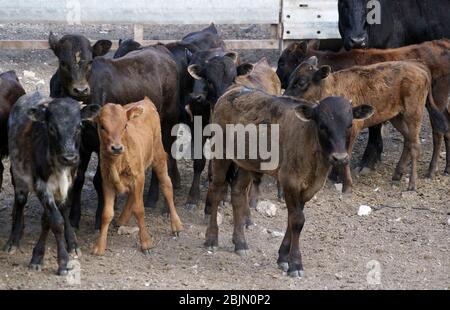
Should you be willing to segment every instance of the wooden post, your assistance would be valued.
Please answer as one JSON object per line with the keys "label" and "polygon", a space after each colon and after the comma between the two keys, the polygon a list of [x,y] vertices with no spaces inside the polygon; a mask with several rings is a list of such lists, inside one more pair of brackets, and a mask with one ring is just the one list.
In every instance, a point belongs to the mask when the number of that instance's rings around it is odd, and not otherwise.
{"label": "wooden post", "polygon": [[144,26],[141,24],[134,24],[134,40],[142,44],[144,40]]}

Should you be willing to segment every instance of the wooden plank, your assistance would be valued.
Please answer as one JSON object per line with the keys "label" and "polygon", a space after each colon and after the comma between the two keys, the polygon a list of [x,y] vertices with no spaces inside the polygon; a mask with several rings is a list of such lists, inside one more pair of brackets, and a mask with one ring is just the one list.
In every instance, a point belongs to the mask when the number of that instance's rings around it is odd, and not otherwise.
{"label": "wooden plank", "polygon": [[[275,39],[271,40],[225,40],[226,45],[230,49],[278,49],[279,40]],[[0,49],[48,49],[49,47],[47,40],[0,40]],[[159,42],[165,44],[176,41],[174,40],[145,40],[141,43],[144,45],[151,45],[156,44]],[[112,49],[117,49],[118,45],[118,40],[113,40]],[[92,41],[93,43],[96,41]]]}
{"label": "wooden plank", "polygon": [[75,24],[94,23],[117,24],[129,23],[136,24],[207,24],[213,21],[219,24],[271,24],[279,22],[280,0],[263,0],[253,1],[231,0],[125,0],[110,0],[106,1],[96,0],[22,0],[18,1],[6,0],[0,0],[0,23],[17,23],[21,22],[32,23],[64,23]]}
{"label": "wooden plank", "polygon": [[282,19],[284,28],[283,37],[285,39],[311,39],[315,38],[322,39],[326,39],[341,38],[338,29],[338,15],[337,0],[283,0]]}
{"label": "wooden plank", "polygon": [[134,40],[142,44],[142,43],[144,40],[144,26],[141,24],[135,24],[134,27]]}
{"label": "wooden plank", "polygon": [[298,24],[284,25],[284,30],[283,39],[289,40],[290,39],[333,39],[340,38],[337,22],[321,22],[319,23],[310,23]]}

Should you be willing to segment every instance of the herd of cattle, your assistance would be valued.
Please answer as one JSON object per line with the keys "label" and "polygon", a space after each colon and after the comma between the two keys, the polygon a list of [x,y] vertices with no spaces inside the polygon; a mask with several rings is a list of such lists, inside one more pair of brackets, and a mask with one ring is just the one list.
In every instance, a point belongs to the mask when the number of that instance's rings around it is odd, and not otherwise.
{"label": "herd of cattle", "polygon": [[[153,246],[144,221],[144,186],[146,169],[152,168],[150,188],[145,198],[146,207],[155,207],[161,189],[170,213],[171,231],[177,235],[183,228],[173,201],[173,189],[180,188],[180,176],[170,150],[175,137],[171,135],[172,127],[179,123],[192,124],[193,116],[202,116],[203,126],[213,122],[225,129],[227,124],[279,124],[279,166],[273,171],[260,170],[261,160],[231,159],[214,159],[209,169],[210,181],[204,209],[210,220],[206,233],[205,245],[215,249],[218,245],[217,210],[230,185],[234,220],[233,243],[238,254],[245,255],[248,247],[244,231],[250,220],[250,209],[257,199],[259,184],[263,173],[275,177],[282,189],[288,212],[286,233],[279,250],[278,265],[291,276],[302,276],[303,268],[298,240],[305,221],[304,205],[322,188],[333,167],[343,180],[343,192],[351,192],[352,182],[350,163],[353,143],[362,129],[370,127],[370,139],[360,167],[373,167],[383,149],[377,127],[388,121],[404,136],[403,151],[392,178],[399,181],[411,163],[408,190],[416,190],[417,164],[420,152],[419,134],[425,106],[430,116],[434,147],[428,174],[432,178],[438,170],[437,163],[444,137],[446,146],[446,173],[450,173],[450,113],[448,105],[450,82],[450,47],[449,32],[441,34],[429,32],[430,36],[400,36],[404,41],[384,42],[390,49],[357,49],[335,52],[318,50],[319,41],[293,42],[282,53],[275,71],[264,58],[254,64],[242,63],[237,52],[227,49],[213,24],[203,30],[186,35],[181,41],[165,45],[143,46],[130,39],[122,41],[113,58],[103,57],[111,48],[111,41],[101,40],[92,45],[83,35],[66,35],[60,38],[50,33],[49,44],[60,63],[50,82],[50,98],[38,92],[26,94],[13,71],[0,74],[0,156],[10,156],[12,181],[15,193],[11,233],[4,250],[10,253],[17,251],[24,229],[24,209],[30,192],[35,192],[44,208],[39,239],[33,251],[30,268],[40,270],[43,263],[47,236],[50,229],[57,240],[58,274],[66,274],[70,252],[80,252],[74,228],[78,228],[81,214],[81,191],[92,152],[100,154],[94,184],[98,197],[95,227],[101,232],[92,252],[103,256],[107,243],[108,227],[114,215],[115,196],[119,193],[128,193],[127,201],[118,220],[118,225],[126,225],[133,213],[138,223],[141,249],[146,252]],[[374,32],[358,24],[357,10],[348,11],[350,1],[339,1],[341,33],[347,49],[372,46]],[[203,159],[194,159],[194,174],[186,205],[196,205],[200,199],[200,176],[207,162]],[[0,161],[0,182],[4,168]],[[402,31],[411,32],[405,26]]]}

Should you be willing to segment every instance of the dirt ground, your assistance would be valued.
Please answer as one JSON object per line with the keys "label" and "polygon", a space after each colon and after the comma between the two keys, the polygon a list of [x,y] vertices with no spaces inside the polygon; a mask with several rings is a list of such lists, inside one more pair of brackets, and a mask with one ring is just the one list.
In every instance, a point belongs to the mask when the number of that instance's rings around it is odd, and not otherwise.
{"label": "dirt ground", "polygon": [[[402,147],[402,138],[389,124],[385,128],[385,150],[382,161],[375,171],[356,179],[353,197],[342,197],[330,181],[306,206],[306,223],[300,239],[306,277],[297,280],[287,277],[276,265],[277,253],[285,227],[287,219],[286,206],[276,200],[276,187],[273,179],[265,178],[261,198],[273,202],[277,208],[277,216],[269,217],[252,210],[254,225],[247,230],[247,238],[251,250],[248,257],[242,258],[234,254],[231,240],[232,230],[232,211],[229,202],[222,208],[223,222],[220,228],[219,251],[209,252],[202,246],[206,227],[203,217],[203,202],[193,212],[183,208],[192,178],[192,161],[179,161],[183,187],[175,192],[175,204],[186,229],[178,239],[171,236],[168,219],[158,210],[146,210],[146,222],[156,244],[150,255],[145,256],[139,250],[136,235],[118,235],[116,228],[110,227],[107,252],[104,258],[90,255],[90,249],[97,237],[94,227],[94,217],[97,200],[92,181],[96,160],[91,162],[82,196],[82,219],[78,235],[84,255],[74,259],[80,265],[80,283],[74,282],[67,278],[54,275],[57,267],[54,238],[50,235],[44,269],[38,273],[27,268],[40,228],[40,215],[43,209],[33,194],[25,211],[26,227],[20,250],[12,256],[0,251],[0,288],[7,289],[275,289],[450,289],[450,177],[439,174],[434,181],[424,179],[432,148],[429,121],[426,117],[421,135],[422,143],[422,154],[419,165],[419,179],[417,193],[404,192],[407,185],[406,178],[399,184],[392,184],[391,177]],[[16,51],[0,50],[0,71],[16,70],[27,92],[38,89],[48,93],[49,81],[58,61],[51,51]],[[45,39],[50,29],[59,34],[70,32],[81,32],[94,39],[131,37],[132,31],[130,26],[90,26],[64,27],[15,24],[11,25],[0,25],[0,39]],[[0,195],[0,246],[5,245],[10,231],[13,193],[9,172],[5,172],[3,189]],[[219,27],[225,38],[264,38],[269,32],[265,28],[243,25]],[[154,39],[181,37],[186,31],[186,26],[146,27],[146,37]],[[245,51],[242,55],[243,61],[256,61],[265,55],[275,66],[279,51]],[[359,159],[367,140],[367,132],[363,132],[354,151],[354,163]],[[357,216],[359,205],[369,205],[374,210],[369,216]],[[444,161],[441,157],[439,164],[443,171]],[[205,185],[202,189],[202,200],[206,193]],[[202,26],[188,28],[196,31]],[[34,71],[34,76],[24,71]],[[206,173],[202,179],[206,185]]]}

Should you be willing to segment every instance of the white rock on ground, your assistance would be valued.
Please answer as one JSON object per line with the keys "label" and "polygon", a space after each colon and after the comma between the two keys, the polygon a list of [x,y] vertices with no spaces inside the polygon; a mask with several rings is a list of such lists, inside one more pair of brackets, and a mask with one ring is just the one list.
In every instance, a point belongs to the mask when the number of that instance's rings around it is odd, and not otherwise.
{"label": "white rock on ground", "polygon": [[131,235],[139,231],[139,229],[138,227],[120,226],[118,230],[118,235]]}
{"label": "white rock on ground", "polygon": [[267,233],[269,233],[273,238],[284,237],[284,233],[280,232],[281,231],[276,231],[267,229]]}
{"label": "white rock on ground", "polygon": [[269,201],[265,200],[263,200],[258,203],[256,207],[257,212],[258,212],[264,215],[271,217],[275,216],[277,212],[277,208],[275,204]]}
{"label": "white rock on ground", "polygon": [[447,222],[448,224],[449,226],[450,224],[450,217]]}
{"label": "white rock on ground", "polygon": [[343,184],[341,183],[335,183],[334,185],[336,190],[339,192],[342,192]]}
{"label": "white rock on ground", "polygon": [[36,76],[35,72],[31,71],[25,70],[23,71],[23,75],[25,78],[29,78],[32,79],[36,78]]}
{"label": "white rock on ground", "polygon": [[357,214],[360,216],[365,216],[369,215],[372,211],[372,208],[370,206],[364,205],[360,205],[359,209]]}

